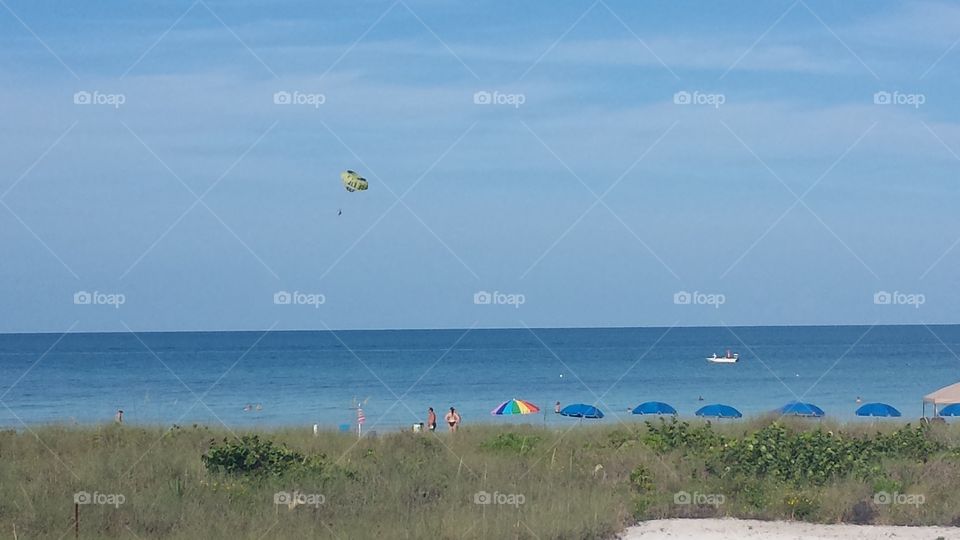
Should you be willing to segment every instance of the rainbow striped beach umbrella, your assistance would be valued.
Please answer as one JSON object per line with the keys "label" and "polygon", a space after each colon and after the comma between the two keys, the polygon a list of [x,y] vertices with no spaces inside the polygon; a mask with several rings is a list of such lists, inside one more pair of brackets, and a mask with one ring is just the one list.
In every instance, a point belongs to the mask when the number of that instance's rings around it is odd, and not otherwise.
{"label": "rainbow striped beach umbrella", "polygon": [[502,403],[491,412],[492,415],[532,414],[540,411],[539,407],[527,401],[518,399],[512,399]]}

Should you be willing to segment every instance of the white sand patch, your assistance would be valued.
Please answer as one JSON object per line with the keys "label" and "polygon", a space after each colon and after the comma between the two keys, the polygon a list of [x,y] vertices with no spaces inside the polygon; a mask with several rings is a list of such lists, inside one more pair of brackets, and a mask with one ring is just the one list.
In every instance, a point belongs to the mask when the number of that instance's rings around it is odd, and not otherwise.
{"label": "white sand patch", "polygon": [[941,538],[948,540],[960,539],[960,528],[946,527],[867,526],[843,524],[825,525],[794,522],[728,519],[664,519],[644,522],[627,530],[624,539],[629,540],[685,539],[714,540],[762,539],[767,540],[870,540],[885,539],[908,540],[934,540]]}

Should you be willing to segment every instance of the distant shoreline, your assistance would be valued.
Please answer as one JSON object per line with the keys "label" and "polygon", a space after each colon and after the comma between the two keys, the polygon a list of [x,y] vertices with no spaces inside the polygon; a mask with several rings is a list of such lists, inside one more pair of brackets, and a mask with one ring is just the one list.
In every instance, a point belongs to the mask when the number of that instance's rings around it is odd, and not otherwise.
{"label": "distant shoreline", "polygon": [[[647,421],[656,422],[661,419],[668,422],[675,418],[677,422],[686,422],[692,425],[710,425],[720,430],[747,429],[777,421],[806,429],[820,428],[831,431],[848,429],[859,430],[866,428],[895,429],[908,425],[915,426],[920,425],[921,418],[891,417],[863,417],[841,418],[836,416],[821,419],[786,416],[779,418],[769,414],[746,415],[738,419],[721,419],[696,417],[691,415],[663,416],[647,415],[641,416],[631,415],[629,423],[619,421],[602,423],[572,418],[567,419],[562,423],[544,423],[533,418],[542,418],[542,414],[525,421],[513,421],[501,418],[485,419],[481,421],[465,421],[461,429],[527,429],[551,433],[567,431],[571,429],[594,430],[614,430],[629,427],[642,428]],[[122,426],[149,430],[184,429],[232,430],[240,432],[260,433],[267,435],[295,431],[312,432],[313,424],[287,423],[240,424],[188,421],[177,423],[138,422],[125,416]],[[95,422],[54,421],[33,423],[0,426],[0,430],[21,432],[25,430],[55,428],[74,430],[103,429],[117,424],[112,419]],[[413,432],[413,422],[406,424],[384,424],[374,425],[368,422],[363,425],[363,433],[391,434]],[[341,431],[338,424],[316,422],[320,435],[356,435],[357,424],[349,424],[349,431]],[[446,425],[438,425],[435,433],[441,435],[449,433]],[[960,424],[960,422],[951,422],[945,418],[944,425]]]}

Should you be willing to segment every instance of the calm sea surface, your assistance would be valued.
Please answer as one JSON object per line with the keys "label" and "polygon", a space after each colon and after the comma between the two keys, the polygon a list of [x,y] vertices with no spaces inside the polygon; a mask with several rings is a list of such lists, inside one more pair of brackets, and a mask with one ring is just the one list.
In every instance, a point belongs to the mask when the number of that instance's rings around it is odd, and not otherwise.
{"label": "calm sea surface", "polygon": [[[891,403],[911,419],[920,416],[922,395],[960,379],[960,360],[952,351],[960,351],[960,326],[888,326],[880,327],[803,327],[481,330],[297,332],[254,332],[34,335],[0,335],[0,425],[15,428],[46,422],[87,423],[110,421],[117,408],[124,409],[126,422],[161,425],[200,423],[235,426],[322,425],[332,428],[355,420],[352,403],[363,401],[367,429],[389,430],[423,421],[430,405],[441,414],[452,405],[461,411],[465,423],[521,421],[558,425],[576,421],[552,414],[553,402],[597,404],[608,416],[598,422],[640,421],[624,411],[645,400],[666,401],[688,416],[703,404],[718,402],[735,406],[747,415],[764,413],[798,397],[821,406],[831,416],[852,419],[856,398]],[[489,415],[499,402],[515,397],[532,401],[550,414],[502,418]],[[704,357],[729,348],[741,353],[739,364],[710,365]]]}

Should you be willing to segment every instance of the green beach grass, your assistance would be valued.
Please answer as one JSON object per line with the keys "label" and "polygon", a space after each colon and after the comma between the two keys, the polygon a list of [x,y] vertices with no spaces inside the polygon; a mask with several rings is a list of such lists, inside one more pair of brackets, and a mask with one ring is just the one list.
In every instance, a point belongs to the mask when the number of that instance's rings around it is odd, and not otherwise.
{"label": "green beach grass", "polygon": [[612,426],[577,425],[566,431],[523,425],[469,425],[456,434],[395,433],[357,439],[356,435],[304,430],[236,431],[193,426],[172,429],[111,425],[87,427],[46,426],[0,433],[0,538],[73,538],[75,501],[79,499],[80,538],[258,539],[263,538],[610,538],[639,520],[669,517],[722,517],[913,525],[960,525],[960,431],[952,426],[919,427],[887,422],[839,425],[826,421],[756,419],[710,425],[699,421],[635,423]]}

